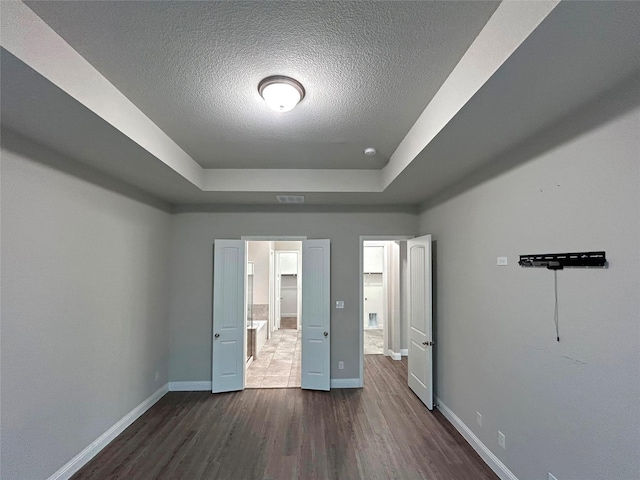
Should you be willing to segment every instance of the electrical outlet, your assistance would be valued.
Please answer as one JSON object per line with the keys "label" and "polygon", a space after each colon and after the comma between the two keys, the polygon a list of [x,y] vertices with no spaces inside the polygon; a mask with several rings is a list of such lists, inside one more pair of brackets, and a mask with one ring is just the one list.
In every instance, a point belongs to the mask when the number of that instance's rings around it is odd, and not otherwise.
{"label": "electrical outlet", "polygon": [[549,472],[548,475],[548,480],[558,480],[554,475]]}
{"label": "electrical outlet", "polygon": [[498,431],[498,445],[504,449],[506,449],[506,438],[504,434],[502,432]]}
{"label": "electrical outlet", "polygon": [[482,426],[482,415],[478,412],[476,412],[476,423],[480,426]]}
{"label": "electrical outlet", "polygon": [[508,257],[497,257],[497,265],[501,266],[505,266],[508,265]]}
{"label": "electrical outlet", "polygon": [[158,370],[156,370],[155,375],[155,381],[158,381],[160,376],[160,374]]}
{"label": "electrical outlet", "polygon": [[344,370],[344,363],[343,361],[339,361],[338,364],[338,369],[342,370],[343,368]]}
{"label": "electrical outlet", "polygon": [[344,301],[336,301],[336,309],[344,309]]}

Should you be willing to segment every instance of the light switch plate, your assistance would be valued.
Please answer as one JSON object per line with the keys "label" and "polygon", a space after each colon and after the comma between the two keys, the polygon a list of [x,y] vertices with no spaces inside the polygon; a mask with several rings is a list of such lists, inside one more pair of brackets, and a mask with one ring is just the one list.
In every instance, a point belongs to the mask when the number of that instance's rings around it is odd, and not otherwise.
{"label": "light switch plate", "polygon": [[504,434],[502,432],[498,431],[498,445],[504,449],[506,449],[506,438]]}
{"label": "light switch plate", "polygon": [[508,265],[508,258],[506,257],[497,257],[497,265],[501,266],[505,266]]}
{"label": "light switch plate", "polygon": [[336,309],[344,309],[344,301],[336,301]]}

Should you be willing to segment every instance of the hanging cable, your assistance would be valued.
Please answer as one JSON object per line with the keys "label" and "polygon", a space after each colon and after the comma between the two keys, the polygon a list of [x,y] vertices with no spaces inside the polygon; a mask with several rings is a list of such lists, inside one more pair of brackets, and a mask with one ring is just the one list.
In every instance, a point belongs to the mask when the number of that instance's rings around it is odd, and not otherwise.
{"label": "hanging cable", "polygon": [[557,274],[557,270],[554,269],[554,282],[555,300],[554,319],[556,330],[557,338],[558,343],[559,341],[559,324],[558,301],[558,295]]}

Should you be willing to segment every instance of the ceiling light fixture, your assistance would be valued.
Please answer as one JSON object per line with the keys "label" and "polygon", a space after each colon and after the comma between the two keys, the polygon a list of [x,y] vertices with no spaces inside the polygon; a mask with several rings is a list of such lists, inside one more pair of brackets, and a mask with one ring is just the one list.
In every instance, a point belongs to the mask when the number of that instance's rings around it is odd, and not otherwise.
{"label": "ceiling light fixture", "polygon": [[286,112],[291,110],[305,97],[305,90],[301,83],[292,78],[284,76],[271,76],[262,80],[258,86],[258,91],[269,107],[276,112]]}

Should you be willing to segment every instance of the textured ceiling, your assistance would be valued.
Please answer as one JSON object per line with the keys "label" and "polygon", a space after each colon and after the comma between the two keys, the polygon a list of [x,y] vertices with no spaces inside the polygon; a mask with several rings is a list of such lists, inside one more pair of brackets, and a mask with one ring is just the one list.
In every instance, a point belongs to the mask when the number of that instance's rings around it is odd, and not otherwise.
{"label": "textured ceiling", "polygon": [[[2,2],[1,109],[3,147],[20,151],[37,142],[72,159],[64,167],[71,173],[96,179],[104,174],[182,208],[246,208],[261,204],[268,208],[285,208],[275,202],[275,193],[304,194],[308,208],[327,206],[358,208],[415,208],[419,204],[435,203],[524,161],[562,141],[566,141],[640,101],[640,54],[640,2],[562,2],[523,36],[489,76],[479,82],[477,67],[486,67],[527,13],[542,2],[509,2],[501,5],[425,111],[442,101],[446,109],[455,104],[465,81],[479,86],[436,130],[432,138],[423,142],[424,131],[419,130],[420,143],[406,165],[382,188],[374,182],[362,188],[377,170],[336,171],[304,170],[269,171],[271,181],[259,170],[203,170],[187,157],[198,170],[195,179],[220,179],[214,188],[193,180],[171,161],[182,152],[165,134],[175,135],[162,122],[177,123],[178,116],[205,115],[205,109],[194,100],[170,98],[178,113],[169,112],[167,94],[157,92],[137,77],[151,68],[148,64],[118,67],[131,89],[158,101],[163,114],[153,113],[155,103],[138,110],[30,10],[18,2]],[[366,125],[362,119],[363,99],[337,104],[346,117],[337,119],[325,110],[326,118],[306,110],[305,119],[275,115],[265,109],[247,124],[216,114],[214,119],[224,132],[243,128],[247,137],[235,145],[225,143],[230,155],[263,145],[248,166],[264,168],[275,165],[265,153],[270,148],[305,153],[305,145],[313,145],[335,160],[342,148],[318,133],[343,135],[347,124],[355,124],[364,134],[375,131],[396,93],[393,87],[379,98],[379,115]],[[100,22],[86,26],[71,10],[66,11],[74,28],[78,51],[83,43],[93,45],[97,54],[109,57],[120,47],[123,58],[140,48],[169,51],[185,44],[184,40],[172,42],[153,21],[145,28],[138,12],[136,23],[165,41],[161,46],[144,44],[128,51],[117,28],[99,49],[90,29],[100,30]],[[181,84],[195,85],[206,81],[202,72],[175,72],[160,79],[181,95],[195,94]],[[229,140],[203,131],[191,140],[180,139],[180,145],[202,162],[192,151],[210,144],[211,158],[219,154],[216,146]],[[374,85],[378,88],[392,77],[379,71],[358,79],[352,76],[342,90],[357,90],[356,86]],[[181,16],[186,4],[173,2],[163,5],[167,32],[176,21],[169,13]],[[342,62],[340,52],[353,49],[355,40],[344,34],[344,48],[337,48],[323,61],[335,64]],[[404,88],[413,100],[430,87],[414,77]],[[407,124],[399,129],[403,145],[421,123],[403,117]],[[260,99],[239,101],[237,90],[232,90],[232,100],[248,109],[264,108]],[[493,46],[470,57],[469,52],[488,36],[497,39]],[[424,46],[424,34],[404,32],[405,38]],[[24,24],[7,6],[19,5],[28,20]],[[278,181],[283,172],[293,172],[301,182]],[[35,8],[68,9],[57,2],[31,5]],[[464,70],[463,83],[451,82],[463,64],[472,68]],[[346,163],[321,165],[325,168],[364,168]],[[235,172],[247,173],[244,183],[232,180]],[[414,118],[426,106],[415,102],[407,107],[415,108]],[[166,130],[159,130],[144,117],[145,112]],[[351,145],[369,169],[373,163],[360,156],[360,146]],[[340,5],[353,16],[357,4]],[[320,130],[305,131],[314,122],[325,126]],[[398,64],[410,64],[415,58],[394,60]],[[495,27],[501,13],[509,20]],[[295,142],[282,133],[296,131]],[[183,24],[193,21],[196,31],[200,22],[190,17]],[[231,57],[225,70],[236,68]],[[458,4],[460,8],[475,8],[475,4]],[[312,3],[314,9],[335,8]],[[306,99],[293,113],[304,111]],[[390,122],[384,133],[398,127]],[[153,10],[157,3],[141,4]],[[202,8],[200,4],[189,3],[189,8]],[[149,130],[141,117],[157,130]],[[158,58],[166,64],[178,61]],[[47,162],[47,153],[37,157]],[[81,3],[81,12],[90,7]],[[176,126],[187,132],[189,126]],[[435,51],[446,51],[435,44]],[[218,109],[211,103],[210,113]]]}
{"label": "textured ceiling", "polygon": [[[142,2],[55,2],[26,2],[28,6],[46,22],[204,168],[370,169],[383,167],[405,135],[490,17],[500,2]],[[303,83],[308,94],[295,110],[278,115],[267,108],[256,91],[259,80],[273,74],[290,75]],[[364,157],[361,150],[374,145],[379,153],[374,157]]]}

